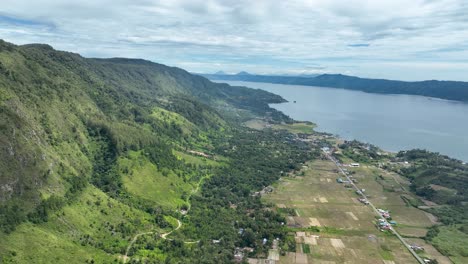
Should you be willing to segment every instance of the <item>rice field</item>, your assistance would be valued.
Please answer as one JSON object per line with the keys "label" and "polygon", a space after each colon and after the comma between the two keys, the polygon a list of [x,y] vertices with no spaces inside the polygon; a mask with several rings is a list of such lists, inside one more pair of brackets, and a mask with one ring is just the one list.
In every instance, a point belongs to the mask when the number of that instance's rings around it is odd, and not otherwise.
{"label": "rice field", "polygon": [[[309,163],[304,176],[299,176],[283,178],[277,185],[274,192],[263,197],[268,202],[276,204],[278,208],[291,208],[295,210],[297,216],[288,216],[286,225],[294,234],[296,242],[296,252],[289,252],[284,256],[280,256],[278,263],[383,263],[387,264],[410,263],[417,263],[413,256],[408,252],[396,237],[378,230],[375,225],[376,216],[371,209],[357,200],[358,197],[352,189],[348,189],[335,180],[342,176],[336,172],[333,162],[325,160],[317,160]],[[406,235],[424,236],[426,230],[432,223],[430,218],[424,212],[413,207],[408,207],[397,192],[384,191],[383,185],[376,181],[376,173],[382,173],[376,168],[364,167],[356,169],[355,177],[359,182],[358,186],[365,189],[376,206],[390,210],[395,221],[402,225],[400,232]],[[399,189],[406,184],[403,179],[396,179],[402,182],[395,181],[394,175],[385,175],[387,181],[392,181]],[[444,260],[442,255],[429,245],[425,244],[431,257]],[[304,245],[307,245],[308,252],[304,252]]]}

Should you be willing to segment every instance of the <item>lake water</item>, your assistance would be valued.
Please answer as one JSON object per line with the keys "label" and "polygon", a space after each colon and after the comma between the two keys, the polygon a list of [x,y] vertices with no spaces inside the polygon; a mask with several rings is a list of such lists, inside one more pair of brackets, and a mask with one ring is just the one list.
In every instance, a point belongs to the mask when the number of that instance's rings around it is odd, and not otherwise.
{"label": "lake water", "polygon": [[355,91],[318,87],[248,82],[232,81],[225,81],[231,85],[244,86],[262,89],[280,95],[290,102],[288,103],[270,105],[297,120],[310,121],[318,125],[316,130],[335,134],[346,139],[355,139],[373,144],[390,151],[396,151],[416,148],[420,148],[442,153],[468,162],[468,104],[464,103],[418,96],[402,95],[388,95],[372,94]]}

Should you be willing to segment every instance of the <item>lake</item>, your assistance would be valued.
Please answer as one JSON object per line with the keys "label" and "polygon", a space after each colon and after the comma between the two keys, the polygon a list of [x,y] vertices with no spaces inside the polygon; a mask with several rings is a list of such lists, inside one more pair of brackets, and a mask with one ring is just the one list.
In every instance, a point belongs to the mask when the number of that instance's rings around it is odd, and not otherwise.
{"label": "lake", "polygon": [[362,92],[331,88],[236,81],[218,81],[240,86],[262,89],[280,95],[290,102],[281,104],[272,104],[271,107],[278,109],[296,120],[309,121],[318,124],[317,131],[332,133],[348,140],[353,139],[373,144],[390,151],[395,151],[419,148],[441,153],[468,162],[468,104],[420,96],[371,94]]}

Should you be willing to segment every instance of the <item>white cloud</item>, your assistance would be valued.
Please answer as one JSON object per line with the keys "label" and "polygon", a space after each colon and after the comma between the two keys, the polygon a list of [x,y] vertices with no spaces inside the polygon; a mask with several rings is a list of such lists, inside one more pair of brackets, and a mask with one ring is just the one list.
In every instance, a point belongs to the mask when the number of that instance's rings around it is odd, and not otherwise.
{"label": "white cloud", "polygon": [[[382,76],[399,79],[432,78],[451,78],[468,80],[467,74],[461,74],[460,67],[466,72],[467,66],[458,62],[468,56],[468,2],[461,0],[416,0],[412,1],[402,0],[373,1],[353,0],[346,1],[294,0],[289,1],[205,0],[173,0],[169,1],[95,0],[68,1],[44,0],[3,0],[0,9],[0,37],[15,43],[45,42],[59,48],[81,53],[86,56],[118,56],[139,57],[185,68],[195,72],[248,70],[265,73],[284,73],[319,71],[342,72],[348,71],[363,76]],[[426,65],[445,65],[443,71]],[[400,67],[394,65],[412,65],[411,69]],[[318,65],[321,69],[310,69],[309,65]],[[368,44],[359,46],[352,44]]]}

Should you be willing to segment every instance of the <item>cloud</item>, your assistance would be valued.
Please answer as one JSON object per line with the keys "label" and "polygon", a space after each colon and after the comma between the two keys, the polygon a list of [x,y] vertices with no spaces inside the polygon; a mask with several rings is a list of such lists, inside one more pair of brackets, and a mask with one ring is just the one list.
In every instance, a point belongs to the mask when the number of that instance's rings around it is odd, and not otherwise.
{"label": "cloud", "polygon": [[[34,42],[48,43],[57,48],[81,53],[85,56],[102,57],[138,57],[185,68],[195,72],[214,72],[220,70],[235,72],[243,70],[268,73],[311,71],[309,65],[319,65],[317,71],[342,72],[349,70],[358,75],[365,76],[384,74],[395,79],[434,78],[451,78],[467,80],[466,74],[459,74],[460,60],[468,57],[467,37],[468,33],[468,2],[461,0],[442,0],[438,1],[418,0],[411,1],[401,0],[370,1],[358,0],[341,1],[299,0],[282,1],[212,0],[173,0],[169,1],[149,0],[92,0],[70,1],[42,0],[3,0],[0,9],[0,37],[18,44]],[[427,64],[449,65],[455,74],[449,74],[449,70],[441,72],[433,68],[423,67]],[[394,66],[389,66],[388,62],[415,66],[410,70],[400,70]],[[380,65],[372,70],[371,64]],[[350,65],[348,70],[342,66]]]}
{"label": "cloud", "polygon": [[2,15],[0,12],[0,24],[3,25],[8,26],[29,27],[45,27],[50,29],[51,30],[55,29],[57,27],[52,23],[44,21],[38,21],[19,18],[15,17],[11,17],[6,15]]}

